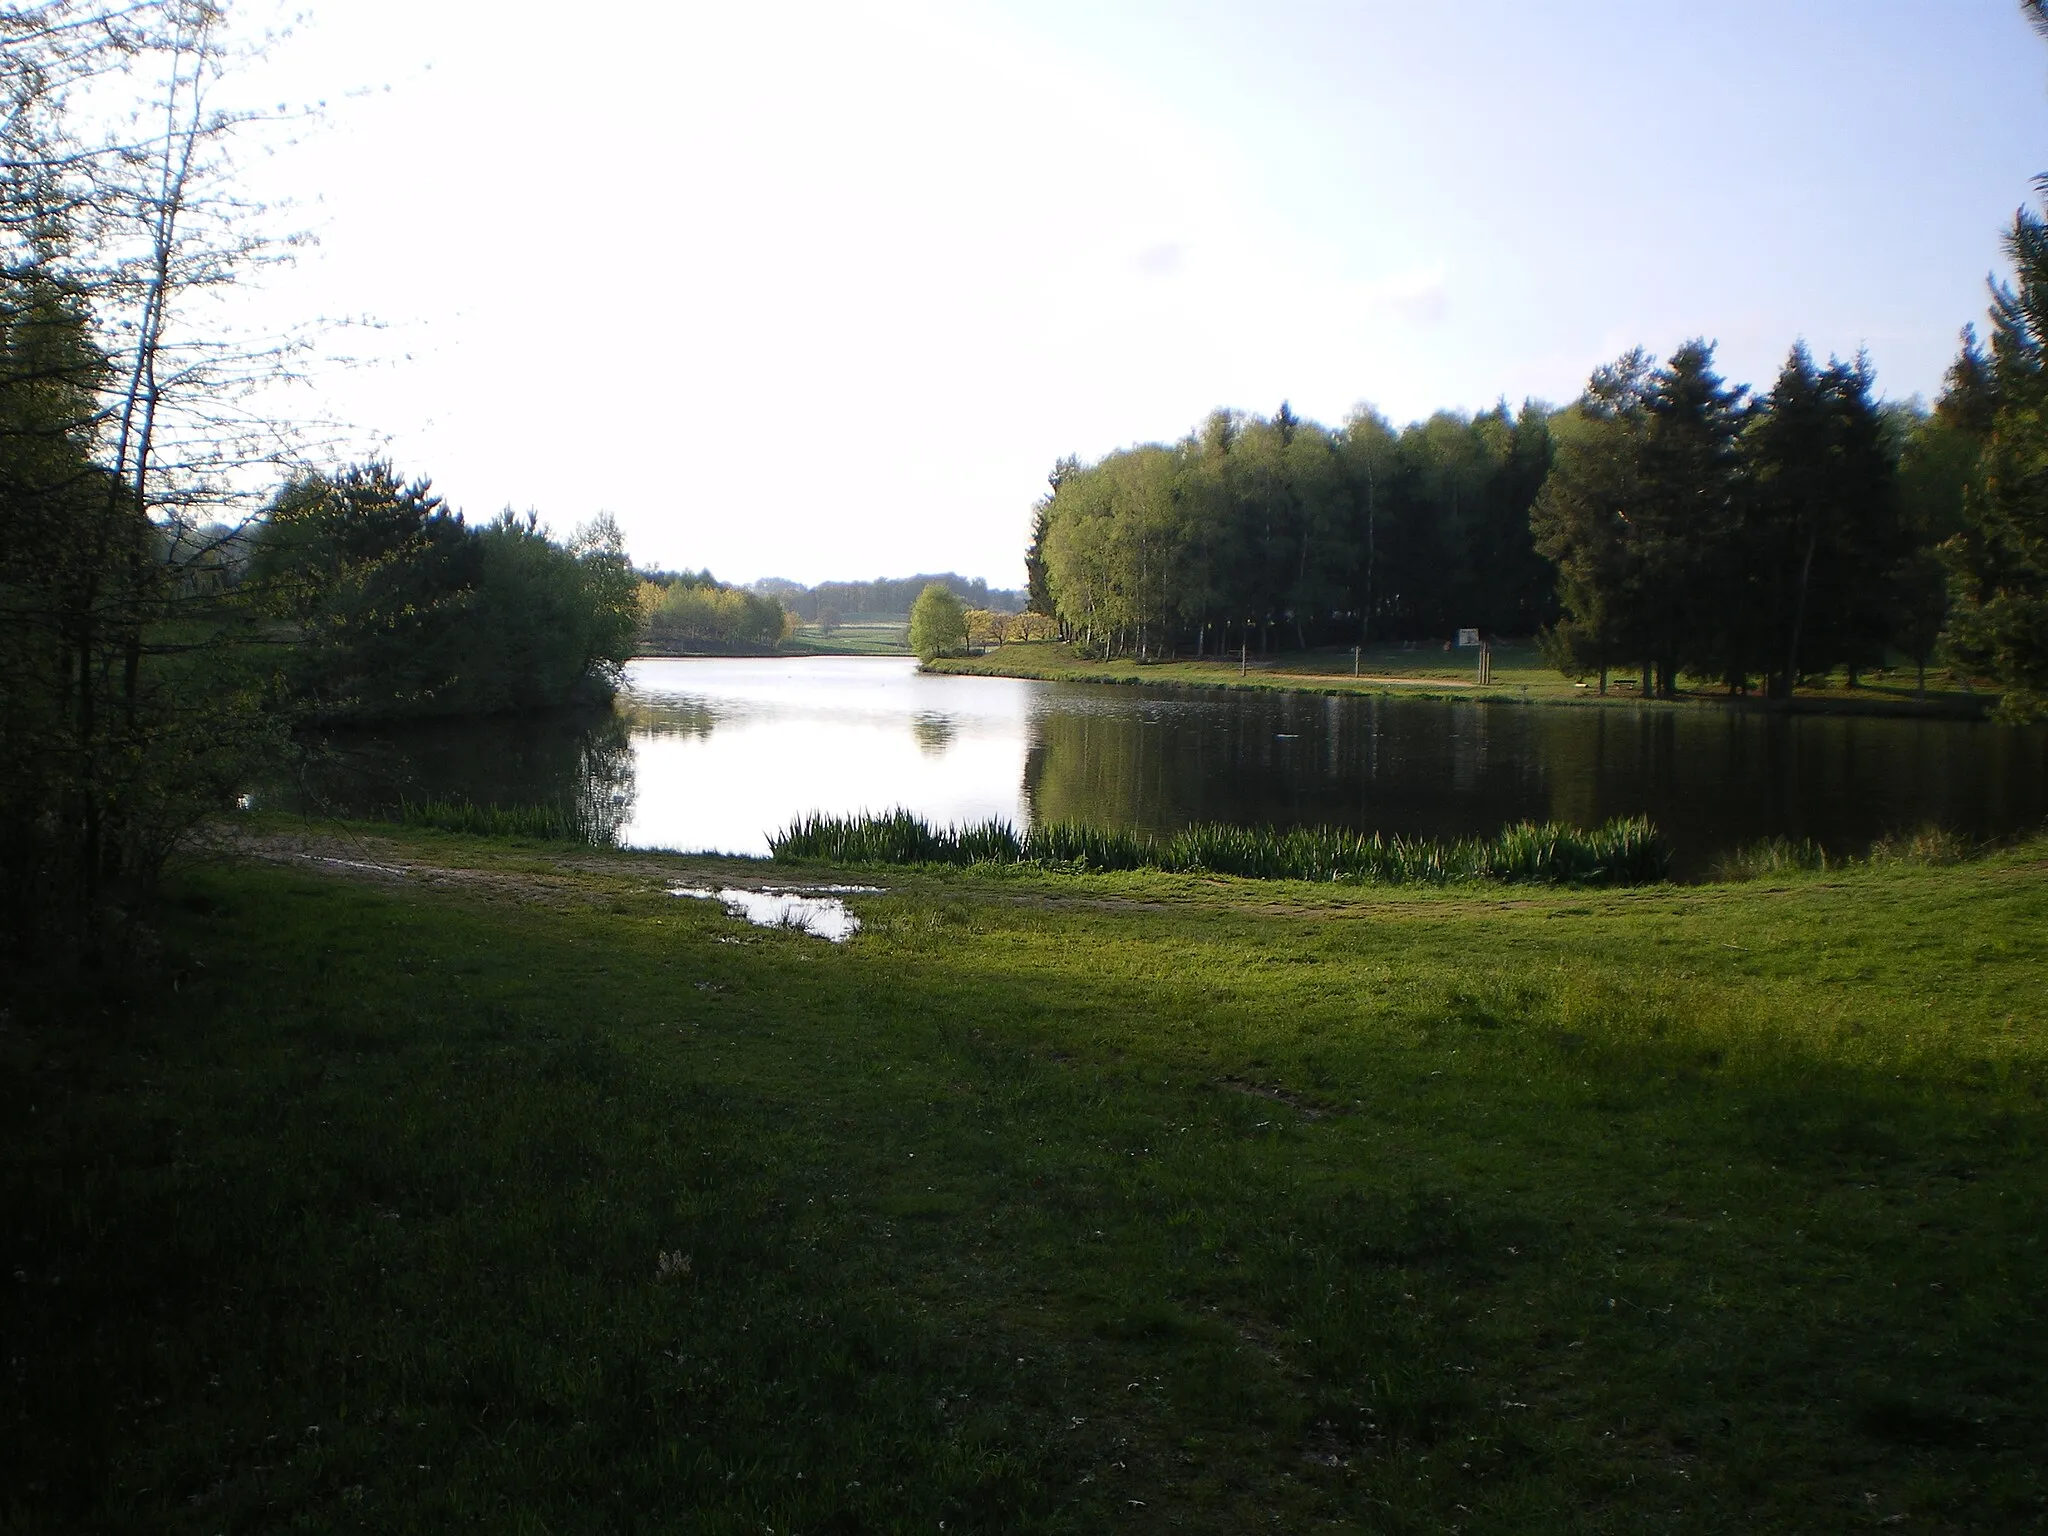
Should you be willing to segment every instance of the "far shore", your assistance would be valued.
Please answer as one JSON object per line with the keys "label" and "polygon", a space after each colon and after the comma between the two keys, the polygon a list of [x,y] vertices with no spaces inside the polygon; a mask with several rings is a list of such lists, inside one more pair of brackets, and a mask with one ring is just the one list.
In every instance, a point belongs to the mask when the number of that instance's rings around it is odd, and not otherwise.
{"label": "far shore", "polygon": [[1086,660],[1063,642],[1029,642],[1000,645],[979,656],[942,658],[926,665],[934,673],[1017,677],[1034,680],[1189,688],[1279,691],[1326,696],[1355,695],[1637,709],[1733,709],[1745,712],[1881,716],[1942,719],[1982,719],[1995,705],[1997,695],[1977,691],[1945,671],[1930,671],[1924,696],[1911,669],[1868,672],[1853,687],[1838,673],[1823,687],[1803,688],[1790,700],[1767,699],[1759,694],[1731,695],[1723,688],[1684,687],[1675,699],[1643,698],[1632,670],[1612,673],[1604,696],[1593,681],[1573,681],[1548,666],[1532,641],[1493,642],[1490,683],[1480,685],[1476,650],[1396,645],[1330,648],[1257,656],[1138,662],[1128,658],[1106,661]]}

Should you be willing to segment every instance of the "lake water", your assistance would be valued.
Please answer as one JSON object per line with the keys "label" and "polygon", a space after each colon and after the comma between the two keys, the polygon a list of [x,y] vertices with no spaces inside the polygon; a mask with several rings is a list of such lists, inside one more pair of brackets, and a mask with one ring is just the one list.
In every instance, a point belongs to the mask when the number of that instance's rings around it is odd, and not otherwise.
{"label": "lake water", "polygon": [[2003,836],[2048,822],[2048,731],[1967,722],[1756,713],[1174,690],[919,674],[907,658],[645,659],[632,663],[618,712],[595,726],[496,722],[349,740],[306,770],[306,793],[359,812],[388,806],[401,796],[507,803],[576,800],[594,825],[628,845],[765,854],[768,834],[801,814],[908,808],[934,822],[1068,820],[1168,831],[1194,821],[1328,823],[1444,837],[1490,832],[1524,818],[1593,825],[1614,816],[1647,813],[1675,843],[1682,872],[1702,870],[1718,852],[1769,836],[1809,837],[1838,852],[1861,852],[1875,837],[1934,823],[1976,836]]}

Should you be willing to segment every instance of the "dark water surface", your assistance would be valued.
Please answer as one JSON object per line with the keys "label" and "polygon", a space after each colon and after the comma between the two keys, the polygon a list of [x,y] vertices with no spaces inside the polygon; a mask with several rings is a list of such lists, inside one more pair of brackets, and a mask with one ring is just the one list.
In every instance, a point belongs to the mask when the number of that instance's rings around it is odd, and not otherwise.
{"label": "dark water surface", "polygon": [[1773,835],[1813,839],[1837,853],[1860,852],[1876,837],[1933,824],[1985,838],[2034,829],[2048,821],[2048,729],[2015,730],[1972,722],[1309,696],[924,676],[901,658],[660,659],[632,663],[627,694],[614,716],[572,724],[482,723],[335,741],[335,752],[310,767],[299,794],[359,812],[385,810],[400,798],[574,804],[593,829],[631,845],[763,854],[768,833],[804,813],[910,808],[933,822],[1067,820],[1168,831],[1194,821],[1340,824],[1443,837],[1486,832],[1525,818],[1593,825],[1614,816],[1647,813],[1675,843],[1683,872],[1702,870],[1717,853]]}

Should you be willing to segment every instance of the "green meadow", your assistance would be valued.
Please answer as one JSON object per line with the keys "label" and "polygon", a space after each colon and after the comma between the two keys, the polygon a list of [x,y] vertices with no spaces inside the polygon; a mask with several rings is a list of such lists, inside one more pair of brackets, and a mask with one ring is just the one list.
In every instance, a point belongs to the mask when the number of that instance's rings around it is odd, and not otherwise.
{"label": "green meadow", "polygon": [[[2009,1531],[2048,1522],[2048,1023],[2048,846],[1938,866],[1903,860],[1706,886],[1359,888],[1171,873],[1064,874],[1031,867],[853,870],[613,853],[411,830],[271,825],[227,856],[174,869],[148,984],[18,997],[0,1030],[6,1353],[0,1528],[16,1532],[611,1531]],[[844,946],[740,923],[671,884],[856,880],[862,931]]]}

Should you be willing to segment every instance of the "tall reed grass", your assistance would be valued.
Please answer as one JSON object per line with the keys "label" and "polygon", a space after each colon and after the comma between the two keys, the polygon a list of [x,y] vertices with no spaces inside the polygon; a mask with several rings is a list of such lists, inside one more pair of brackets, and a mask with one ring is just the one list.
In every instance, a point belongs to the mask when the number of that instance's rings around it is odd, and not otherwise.
{"label": "tall reed grass", "polygon": [[1966,862],[1983,856],[1987,850],[1963,834],[1937,825],[1928,825],[1908,833],[1896,833],[1880,838],[1871,845],[1868,858],[1873,865],[1897,864],[1939,866]]}
{"label": "tall reed grass", "polygon": [[1773,877],[1801,871],[1824,871],[1830,867],[1829,856],[1820,844],[1810,839],[1774,836],[1728,852],[1716,859],[1711,869],[1711,878],[1719,882],[1735,882]]}
{"label": "tall reed grass", "polygon": [[429,828],[472,835],[586,843],[594,841],[580,816],[572,808],[548,804],[501,806],[495,803],[482,805],[466,800],[438,800],[414,801],[402,798],[389,819],[403,826]]}
{"label": "tall reed grass", "polygon": [[1142,869],[1362,884],[1438,884],[1464,880],[1554,884],[1641,884],[1665,879],[1671,858],[1668,845],[1645,818],[1616,820],[1589,831],[1555,823],[1510,825],[1495,837],[1445,842],[1325,826],[1289,828],[1200,824],[1162,838],[1131,830],[1051,822],[1020,834],[1006,822],[992,821],[961,827],[935,828],[906,810],[879,815],[802,817],[769,839],[776,859],[852,863],[924,864],[1031,863],[1105,871]]}

